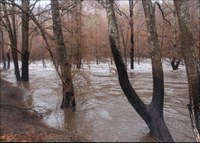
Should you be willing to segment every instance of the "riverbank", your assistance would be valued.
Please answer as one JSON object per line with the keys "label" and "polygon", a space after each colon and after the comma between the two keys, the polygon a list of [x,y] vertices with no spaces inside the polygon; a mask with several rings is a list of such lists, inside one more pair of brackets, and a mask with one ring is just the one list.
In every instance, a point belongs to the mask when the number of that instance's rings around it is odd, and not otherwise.
{"label": "riverbank", "polygon": [[41,119],[39,115],[33,111],[30,107],[26,107],[25,103],[24,102],[23,97],[26,93],[26,91],[25,90],[18,87],[13,86],[13,84],[4,80],[0,77],[0,86],[1,84],[0,93],[0,115],[1,119],[0,124],[0,142],[4,141],[27,142],[88,142],[88,140],[78,135],[75,135],[68,132],[58,130],[50,127],[44,124]]}

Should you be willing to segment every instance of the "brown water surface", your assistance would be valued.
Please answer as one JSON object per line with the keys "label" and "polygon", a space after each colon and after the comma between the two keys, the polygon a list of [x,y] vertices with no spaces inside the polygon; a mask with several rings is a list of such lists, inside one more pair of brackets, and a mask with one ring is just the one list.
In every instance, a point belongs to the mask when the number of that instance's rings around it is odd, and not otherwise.
{"label": "brown water surface", "polygon": [[[44,116],[43,120],[50,126],[63,130],[67,130],[78,134],[93,141],[107,141],[111,142],[120,141],[126,142],[131,141],[139,141],[143,142],[148,141],[155,141],[148,135],[149,129],[145,123],[128,102],[121,89],[118,82],[117,74],[108,72],[98,72],[102,69],[97,69],[96,71],[86,68],[79,71],[74,74],[74,83],[77,106],[77,110],[74,114],[71,109],[61,110],[60,106],[62,98],[61,93],[62,90],[61,83],[52,65],[50,63],[46,68],[42,68],[41,63],[30,64],[30,83],[25,87],[29,89],[31,94],[25,99],[30,106],[34,106],[38,112],[44,112],[44,108],[51,109],[51,113]],[[194,141],[191,126],[189,115],[187,108],[188,98],[188,88],[185,70],[183,66],[177,71],[173,71],[170,66],[166,64],[164,68],[169,70],[164,70],[165,80],[165,90],[164,117],[167,125],[175,141],[189,142]],[[140,70],[128,73],[130,80],[136,91],[145,103],[150,103],[152,96],[152,76],[150,70],[140,72]],[[10,82],[16,82],[13,73],[13,69],[2,73]],[[19,86],[24,86],[21,84],[15,83]],[[101,67],[104,68],[105,65]]]}

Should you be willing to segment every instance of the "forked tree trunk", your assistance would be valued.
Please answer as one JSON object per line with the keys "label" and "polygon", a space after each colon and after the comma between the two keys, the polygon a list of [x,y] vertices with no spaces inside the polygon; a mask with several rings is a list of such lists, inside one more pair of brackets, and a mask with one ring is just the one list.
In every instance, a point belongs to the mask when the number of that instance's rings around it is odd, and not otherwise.
{"label": "forked tree trunk", "polygon": [[200,78],[197,61],[195,57],[194,46],[194,41],[190,26],[190,15],[189,13],[187,0],[175,0],[175,6],[177,11],[177,15],[179,24],[180,32],[180,37],[183,57],[186,65],[186,69],[188,81],[189,91],[189,98],[190,102],[188,106],[192,118],[191,119],[193,127],[193,128],[197,141],[200,141],[200,94]]}
{"label": "forked tree trunk", "polygon": [[[153,78],[154,86],[153,93],[153,97],[152,101],[150,105],[145,105],[144,103],[139,97],[132,86],[129,80],[127,72],[120,52],[120,47],[118,31],[114,9],[114,0],[107,0],[106,3],[106,9],[108,22],[109,38],[111,48],[114,59],[118,73],[119,77],[119,82],[122,89],[125,95],[130,103],[146,123],[150,130],[150,133],[159,140],[162,141],[173,141],[173,140],[169,131],[164,121],[163,116],[163,105],[164,93],[163,76],[162,67],[161,63],[160,58],[157,36],[155,29],[152,30],[149,26],[148,29],[150,35],[149,40],[152,52],[151,51],[152,57]],[[151,3],[151,1],[144,1],[143,4],[147,12],[152,13],[150,14],[154,13]],[[149,18],[149,22],[156,22],[151,19],[150,20]],[[154,19],[155,21],[154,14],[150,17]],[[152,41],[154,37],[155,39],[156,37],[156,41]],[[149,7],[149,9],[148,9],[145,7]],[[149,24],[147,20],[147,25]]]}
{"label": "forked tree trunk", "polygon": [[76,105],[75,103],[75,99],[73,86],[71,72],[71,66],[69,53],[68,53],[64,43],[63,35],[62,31],[61,22],[59,11],[59,4],[58,0],[51,0],[52,14],[53,26],[53,30],[56,42],[57,48],[57,57],[58,65],[60,68],[60,73],[62,82],[63,90],[63,98],[61,106],[61,108],[66,108],[70,105],[72,108],[74,112],[75,110]]}

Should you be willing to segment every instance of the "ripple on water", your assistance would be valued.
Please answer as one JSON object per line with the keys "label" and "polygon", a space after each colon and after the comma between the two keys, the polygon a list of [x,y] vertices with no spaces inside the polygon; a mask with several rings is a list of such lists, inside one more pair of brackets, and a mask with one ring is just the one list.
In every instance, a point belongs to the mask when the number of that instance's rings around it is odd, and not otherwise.
{"label": "ripple on water", "polygon": [[[41,68],[42,64],[36,64],[38,65],[31,64],[32,67],[30,72],[31,78],[30,88],[33,92],[30,101],[37,105],[40,105],[52,109],[52,113],[44,117],[44,121],[49,125],[57,128],[70,131],[85,137],[94,141],[110,141],[112,142],[117,141],[121,142],[136,141],[145,142],[154,140],[148,135],[149,129],[145,123],[132,107],[122,92],[118,82],[118,78],[116,74],[109,73],[108,67],[103,68],[108,64],[101,64],[100,67],[91,65],[91,70],[86,68],[75,75],[74,81],[77,105],[77,112],[73,113],[70,109],[62,110],[59,107],[62,100],[62,90],[60,81],[53,67],[48,65],[48,68]],[[164,115],[165,121],[175,141],[190,142],[194,142],[188,110],[186,106],[188,102],[188,91],[186,74],[185,69],[181,67],[178,71],[172,71],[170,65],[165,63],[164,65],[165,85]],[[153,88],[151,67],[149,63],[141,63],[141,65],[136,65],[136,70],[129,73],[130,81],[131,83],[144,102],[148,103],[151,101]],[[8,80],[15,83],[15,78],[13,72],[13,68],[3,73]],[[145,70],[144,65],[148,66]]]}

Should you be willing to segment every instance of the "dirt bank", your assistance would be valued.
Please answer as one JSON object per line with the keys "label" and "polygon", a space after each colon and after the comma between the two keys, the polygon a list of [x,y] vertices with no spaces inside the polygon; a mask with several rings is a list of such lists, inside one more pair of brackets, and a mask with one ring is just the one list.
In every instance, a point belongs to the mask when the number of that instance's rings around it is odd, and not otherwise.
{"label": "dirt bank", "polygon": [[48,126],[44,124],[38,114],[34,112],[31,108],[27,107],[26,106],[24,102],[23,97],[26,93],[26,91],[20,88],[16,87],[15,87],[10,83],[0,78],[0,121],[1,119],[0,126],[0,141],[11,141],[20,142],[24,141],[55,142],[88,142],[88,140],[82,137],[66,132],[57,130]]}

